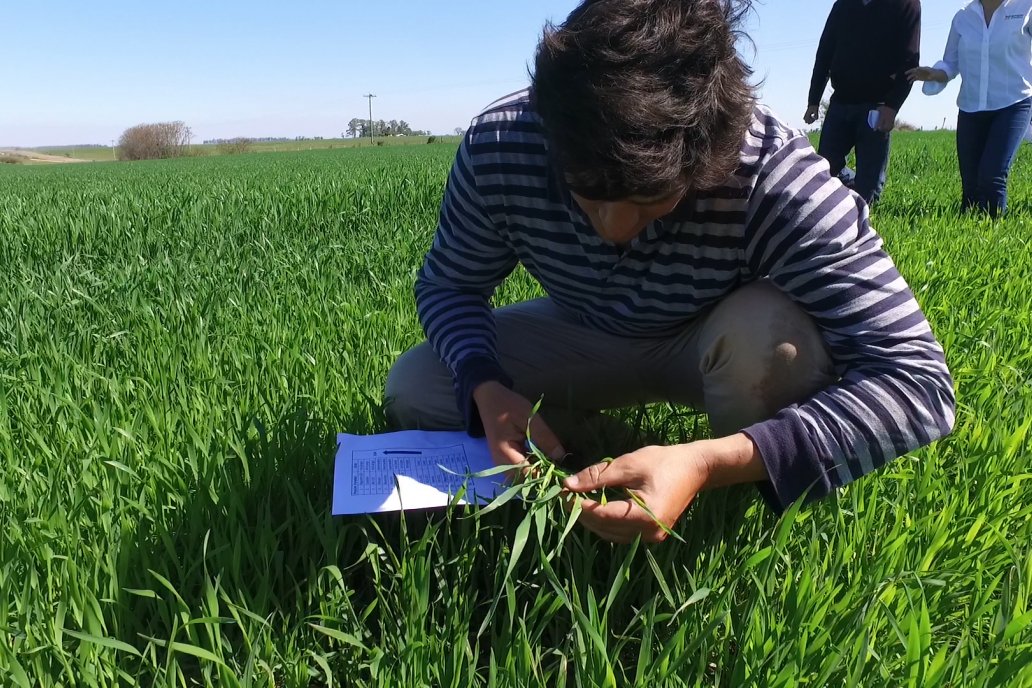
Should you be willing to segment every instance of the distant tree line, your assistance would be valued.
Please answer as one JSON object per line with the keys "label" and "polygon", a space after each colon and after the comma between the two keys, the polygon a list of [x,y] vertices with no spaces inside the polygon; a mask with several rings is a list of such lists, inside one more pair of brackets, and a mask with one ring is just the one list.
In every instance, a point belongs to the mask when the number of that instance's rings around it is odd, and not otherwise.
{"label": "distant tree line", "polygon": [[344,137],[357,138],[372,136],[376,137],[391,136],[429,136],[430,132],[422,130],[413,130],[405,120],[376,120],[372,122],[372,130],[371,135],[369,130],[370,123],[368,119],[354,118],[349,121]]}
{"label": "distant tree line", "polygon": [[[276,143],[287,142],[295,140],[294,138],[284,137],[246,137],[250,141],[256,143]],[[203,145],[214,145],[230,143],[245,137],[229,137],[231,138],[215,138],[203,140]]]}
{"label": "distant tree line", "polygon": [[[118,141],[117,156],[119,160],[139,160],[181,157],[191,154],[192,131],[182,120],[138,125],[125,130]],[[248,137],[216,138],[204,140],[202,144],[218,146],[219,153],[228,154],[251,152],[255,143],[278,143],[296,141],[313,141],[325,140],[322,136],[309,137],[297,136],[292,138],[284,137]],[[404,120],[377,120],[372,122],[372,137],[406,136],[427,136],[430,143],[437,139],[427,131],[414,129]],[[342,138],[369,137],[369,121],[354,117],[348,124],[346,132],[342,134]],[[464,131],[457,127],[455,133],[460,134]]]}
{"label": "distant tree line", "polygon": [[231,154],[241,154],[251,152],[256,139],[244,137],[237,137],[232,139],[224,140],[217,144],[217,148],[220,154],[226,155]]}

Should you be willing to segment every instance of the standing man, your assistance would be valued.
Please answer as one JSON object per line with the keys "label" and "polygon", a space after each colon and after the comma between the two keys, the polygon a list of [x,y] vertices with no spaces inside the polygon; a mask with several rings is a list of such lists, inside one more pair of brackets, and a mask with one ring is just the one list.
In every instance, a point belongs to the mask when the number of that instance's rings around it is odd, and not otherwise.
{"label": "standing man", "polygon": [[818,153],[827,160],[834,172],[844,169],[849,150],[856,149],[856,177],[852,188],[871,205],[879,198],[886,180],[890,146],[890,133],[895,127],[897,114],[910,93],[911,85],[905,73],[919,65],[921,9],[919,0],[837,0],[832,8],[818,47],[804,120],[809,125],[819,118],[819,104],[830,76],[833,92],[823,124]]}

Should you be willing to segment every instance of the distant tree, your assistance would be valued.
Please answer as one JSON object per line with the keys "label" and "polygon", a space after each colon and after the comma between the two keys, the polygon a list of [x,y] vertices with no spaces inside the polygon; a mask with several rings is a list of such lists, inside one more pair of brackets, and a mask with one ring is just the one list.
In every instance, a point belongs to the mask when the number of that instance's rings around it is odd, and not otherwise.
{"label": "distant tree", "polygon": [[408,136],[429,135],[429,131],[413,130],[411,124],[404,120],[376,120],[372,122],[372,130],[370,133],[370,120],[359,118],[352,118],[349,122],[346,132],[348,137],[367,137],[372,136],[377,137],[401,135]]}
{"label": "distant tree", "polygon": [[464,128],[460,127],[456,127],[454,130],[455,135],[460,136],[464,134],[466,130]]}
{"label": "distant tree", "polygon": [[168,122],[136,125],[124,131],[119,140],[117,150],[119,160],[139,160],[181,157],[189,154],[189,146],[193,135],[191,129],[182,121]]}
{"label": "distant tree", "polygon": [[228,155],[233,154],[240,154],[252,152],[255,141],[254,139],[243,137],[237,137],[218,144],[218,150],[220,154]]}

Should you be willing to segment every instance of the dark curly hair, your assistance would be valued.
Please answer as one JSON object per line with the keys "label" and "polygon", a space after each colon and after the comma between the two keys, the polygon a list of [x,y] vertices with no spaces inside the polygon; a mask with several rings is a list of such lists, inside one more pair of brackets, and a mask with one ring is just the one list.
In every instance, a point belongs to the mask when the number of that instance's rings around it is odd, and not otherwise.
{"label": "dark curly hair", "polygon": [[538,46],[531,76],[531,100],[543,123],[549,144],[573,191],[596,200],[616,200],[636,196],[658,196],[677,188],[684,177],[692,189],[712,188],[726,181],[739,164],[741,146],[756,97],[749,81],[752,72],[738,52],[736,42],[745,35],[739,27],[751,6],[749,0],[584,0],[559,27],[548,23]]}

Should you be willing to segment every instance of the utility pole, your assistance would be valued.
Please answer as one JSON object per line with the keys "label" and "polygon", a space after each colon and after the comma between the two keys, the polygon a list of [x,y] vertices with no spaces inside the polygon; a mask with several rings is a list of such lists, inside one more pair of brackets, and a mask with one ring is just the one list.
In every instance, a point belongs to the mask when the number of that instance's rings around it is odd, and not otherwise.
{"label": "utility pole", "polygon": [[371,93],[363,96],[368,99],[369,103],[369,136],[371,144],[373,143],[373,133],[372,104],[372,99],[376,97],[376,95]]}
{"label": "utility pole", "polygon": [[115,140],[113,139],[111,140],[112,154],[112,159],[116,161],[116,151]]}

